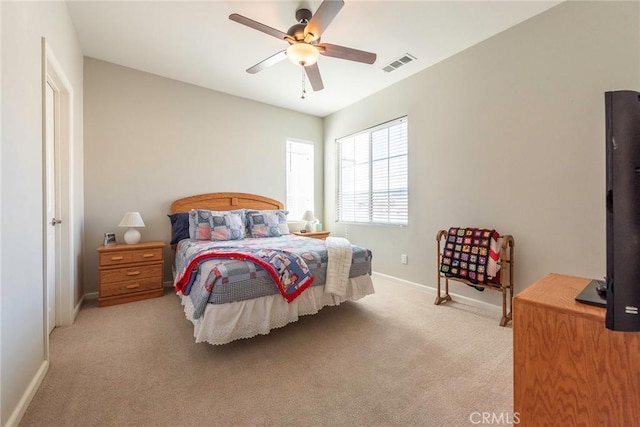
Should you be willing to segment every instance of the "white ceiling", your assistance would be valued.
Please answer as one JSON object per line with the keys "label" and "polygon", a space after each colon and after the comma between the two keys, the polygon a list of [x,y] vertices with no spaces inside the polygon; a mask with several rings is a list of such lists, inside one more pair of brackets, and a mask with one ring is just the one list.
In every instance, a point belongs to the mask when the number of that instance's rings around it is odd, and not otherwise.
{"label": "white ceiling", "polygon": [[[377,53],[377,62],[371,65],[321,56],[318,63],[325,89],[314,93],[307,82],[307,97],[301,100],[302,68],[285,60],[254,75],[246,73],[246,69],[288,46],[286,42],[229,20],[230,13],[237,13],[284,32],[295,23],[295,10],[304,5],[315,11],[322,1],[229,1],[68,1],[68,7],[84,55],[147,72],[234,95],[321,117],[328,115],[556,5],[560,1],[379,1],[345,0],[344,6],[322,36],[322,42],[340,45]],[[391,73],[382,72],[382,67],[407,53],[418,59]]]}

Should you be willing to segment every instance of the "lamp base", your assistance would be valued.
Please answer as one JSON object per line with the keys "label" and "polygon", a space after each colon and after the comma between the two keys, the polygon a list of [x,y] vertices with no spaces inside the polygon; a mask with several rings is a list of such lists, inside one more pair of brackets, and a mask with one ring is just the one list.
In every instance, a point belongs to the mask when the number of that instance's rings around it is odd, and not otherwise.
{"label": "lamp base", "polygon": [[127,244],[136,244],[140,241],[141,235],[139,231],[135,228],[130,228],[125,232],[124,237],[124,239]]}
{"label": "lamp base", "polygon": [[307,221],[304,228],[308,232],[316,231],[313,229],[315,228],[312,221]]}

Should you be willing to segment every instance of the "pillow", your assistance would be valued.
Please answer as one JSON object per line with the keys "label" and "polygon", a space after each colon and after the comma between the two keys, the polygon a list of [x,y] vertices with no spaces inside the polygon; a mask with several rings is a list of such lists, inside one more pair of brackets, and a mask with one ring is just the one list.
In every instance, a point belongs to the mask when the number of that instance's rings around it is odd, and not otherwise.
{"label": "pillow", "polygon": [[233,210],[225,212],[225,213],[241,215],[240,216],[243,226],[243,238],[247,233],[246,228],[247,226],[246,209],[236,209],[238,210]]}
{"label": "pillow", "polygon": [[192,209],[189,213],[189,234],[190,238],[198,240],[214,240],[218,241],[235,240],[239,240],[245,238],[245,209],[229,211],[214,211],[202,209]]}
{"label": "pillow", "polygon": [[[287,216],[289,212],[285,210],[247,210],[247,215],[254,214],[272,214],[276,216],[277,220],[278,229],[279,235],[285,235],[290,234],[290,232],[287,221]],[[248,233],[250,236],[250,224],[248,224]]]}
{"label": "pillow", "polygon": [[244,238],[245,225],[241,215],[237,213],[217,213],[213,212],[211,216],[211,229],[210,240],[216,241],[239,240]]}
{"label": "pillow", "polygon": [[248,221],[249,235],[254,238],[271,237],[277,237],[281,236],[279,225],[278,217],[275,213],[267,211],[262,211],[260,212],[251,212],[247,214]]}
{"label": "pillow", "polygon": [[179,213],[167,215],[170,219],[172,227],[171,241],[170,244],[172,245],[177,244],[181,240],[190,238],[189,231],[189,213]]}
{"label": "pillow", "polygon": [[211,217],[213,212],[209,210],[193,209],[189,212],[189,235],[191,239],[202,240],[211,240],[212,228]]}

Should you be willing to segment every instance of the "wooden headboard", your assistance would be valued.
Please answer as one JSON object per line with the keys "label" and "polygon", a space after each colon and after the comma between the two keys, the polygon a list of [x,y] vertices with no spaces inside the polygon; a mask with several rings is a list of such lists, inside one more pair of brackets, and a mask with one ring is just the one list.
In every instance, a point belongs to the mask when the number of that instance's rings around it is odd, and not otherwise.
{"label": "wooden headboard", "polygon": [[226,192],[220,193],[211,193],[192,196],[176,200],[172,203],[171,208],[172,213],[188,212],[192,209],[204,209],[218,211],[224,211],[244,208],[248,209],[265,210],[284,209],[284,204],[276,200],[262,196],[248,193]]}

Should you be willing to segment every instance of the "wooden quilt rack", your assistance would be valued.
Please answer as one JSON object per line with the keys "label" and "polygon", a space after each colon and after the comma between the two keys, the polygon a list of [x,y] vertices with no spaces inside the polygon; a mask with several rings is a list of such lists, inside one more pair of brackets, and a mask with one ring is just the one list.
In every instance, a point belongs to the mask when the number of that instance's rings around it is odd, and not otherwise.
{"label": "wooden quilt rack", "polygon": [[[514,284],[513,283],[514,253],[514,238],[510,235],[500,235],[502,239],[499,276],[500,274],[500,285],[492,283],[473,283],[460,277],[449,277],[440,272],[440,265],[442,257],[441,243],[446,240],[448,234],[448,230],[439,230],[436,236],[437,246],[437,296],[434,304],[439,305],[452,299],[449,293],[449,280],[452,280],[476,287],[486,288],[500,291],[502,294],[502,316],[500,322],[500,326],[505,327],[508,322],[512,320],[512,305]],[[444,278],[444,295],[441,294],[441,282]]]}

